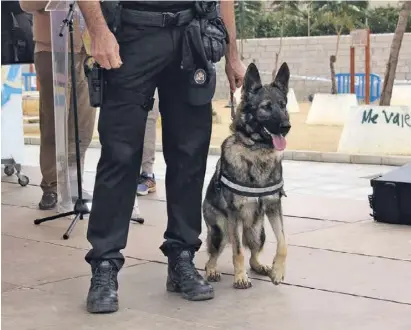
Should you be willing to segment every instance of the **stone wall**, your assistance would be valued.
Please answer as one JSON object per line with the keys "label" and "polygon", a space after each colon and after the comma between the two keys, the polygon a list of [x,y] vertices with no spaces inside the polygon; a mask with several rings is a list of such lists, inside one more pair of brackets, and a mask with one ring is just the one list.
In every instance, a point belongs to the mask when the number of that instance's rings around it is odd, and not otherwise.
{"label": "stone wall", "polygon": [[[330,79],[329,57],[335,53],[337,36],[322,36],[320,37],[291,37],[283,39],[282,51],[279,61],[279,65],[285,60],[288,64],[292,74],[291,85],[294,90],[299,101],[306,100],[309,94],[317,92],[329,92],[331,87],[331,81],[310,80],[304,77]],[[271,78],[271,72],[274,66],[275,54],[279,48],[280,38],[271,38],[269,39],[251,39],[243,42],[244,56],[244,61],[246,65],[253,61],[264,74],[261,75],[264,82],[268,82]],[[376,74],[383,78],[392,40],[394,34],[371,35],[371,72]],[[396,80],[408,80],[411,85],[411,33],[405,33],[403,40],[397,68]],[[336,73],[349,73],[350,45],[351,39],[349,35],[341,37],[338,58],[336,64]],[[217,88],[215,99],[228,99],[228,85],[224,69],[224,60],[217,65]],[[363,48],[356,48],[356,73],[364,73],[365,54]]]}

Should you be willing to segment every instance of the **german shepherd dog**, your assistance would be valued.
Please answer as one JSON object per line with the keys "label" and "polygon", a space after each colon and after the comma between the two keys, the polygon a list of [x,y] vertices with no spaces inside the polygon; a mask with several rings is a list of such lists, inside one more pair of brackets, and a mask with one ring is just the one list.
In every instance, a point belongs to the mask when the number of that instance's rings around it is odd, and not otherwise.
{"label": "german shepherd dog", "polygon": [[[232,133],[221,145],[221,156],[216,166],[216,170],[208,187],[203,205],[203,214],[207,227],[207,244],[209,259],[205,267],[208,281],[213,282],[219,281],[221,277],[217,269],[217,260],[227,243],[232,245],[234,272],[234,288],[245,289],[252,287],[244,263],[243,245],[251,251],[250,265],[252,270],[261,275],[268,276],[276,286],[284,280],[287,247],[283,227],[283,220],[281,198],[285,194],[281,184],[279,189],[263,196],[245,196],[221,184],[222,174],[245,186],[265,187],[273,182],[282,182],[282,155],[286,145],[285,138],[291,127],[286,107],[290,72],[287,64],[283,63],[274,80],[270,84],[262,85],[258,70],[253,62],[248,67],[244,80],[240,102],[234,120],[230,127]],[[268,218],[277,240],[277,251],[271,266],[263,265],[258,258],[265,244],[264,214]],[[240,240],[242,228],[242,245]]]}

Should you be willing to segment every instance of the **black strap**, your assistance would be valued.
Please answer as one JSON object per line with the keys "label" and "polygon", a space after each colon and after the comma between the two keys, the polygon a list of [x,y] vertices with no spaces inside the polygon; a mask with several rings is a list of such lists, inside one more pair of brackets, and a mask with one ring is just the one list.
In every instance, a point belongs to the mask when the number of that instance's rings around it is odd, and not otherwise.
{"label": "black strap", "polygon": [[126,23],[131,25],[135,25],[157,27],[180,26],[190,23],[194,18],[194,13],[193,9],[189,9],[182,11],[174,13],[168,12],[157,12],[139,11],[126,8],[122,10],[121,17],[122,21]]}

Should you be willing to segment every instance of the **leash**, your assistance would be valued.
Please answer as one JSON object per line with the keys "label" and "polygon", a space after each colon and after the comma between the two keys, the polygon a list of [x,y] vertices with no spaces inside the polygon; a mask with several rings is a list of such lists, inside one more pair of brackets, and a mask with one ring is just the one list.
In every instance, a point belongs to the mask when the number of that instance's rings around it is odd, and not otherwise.
{"label": "leash", "polygon": [[234,101],[233,103],[234,99],[234,95],[232,91],[230,89],[230,97],[231,113],[231,117],[232,121],[234,120],[235,116],[235,112]]}

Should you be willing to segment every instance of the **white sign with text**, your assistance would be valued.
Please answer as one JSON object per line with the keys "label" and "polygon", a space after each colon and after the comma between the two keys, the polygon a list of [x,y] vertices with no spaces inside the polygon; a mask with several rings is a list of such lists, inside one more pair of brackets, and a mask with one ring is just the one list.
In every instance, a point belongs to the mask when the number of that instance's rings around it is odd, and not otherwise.
{"label": "white sign with text", "polygon": [[381,106],[366,105],[351,108],[339,142],[338,152],[380,155],[411,155],[411,107],[405,106]]}

